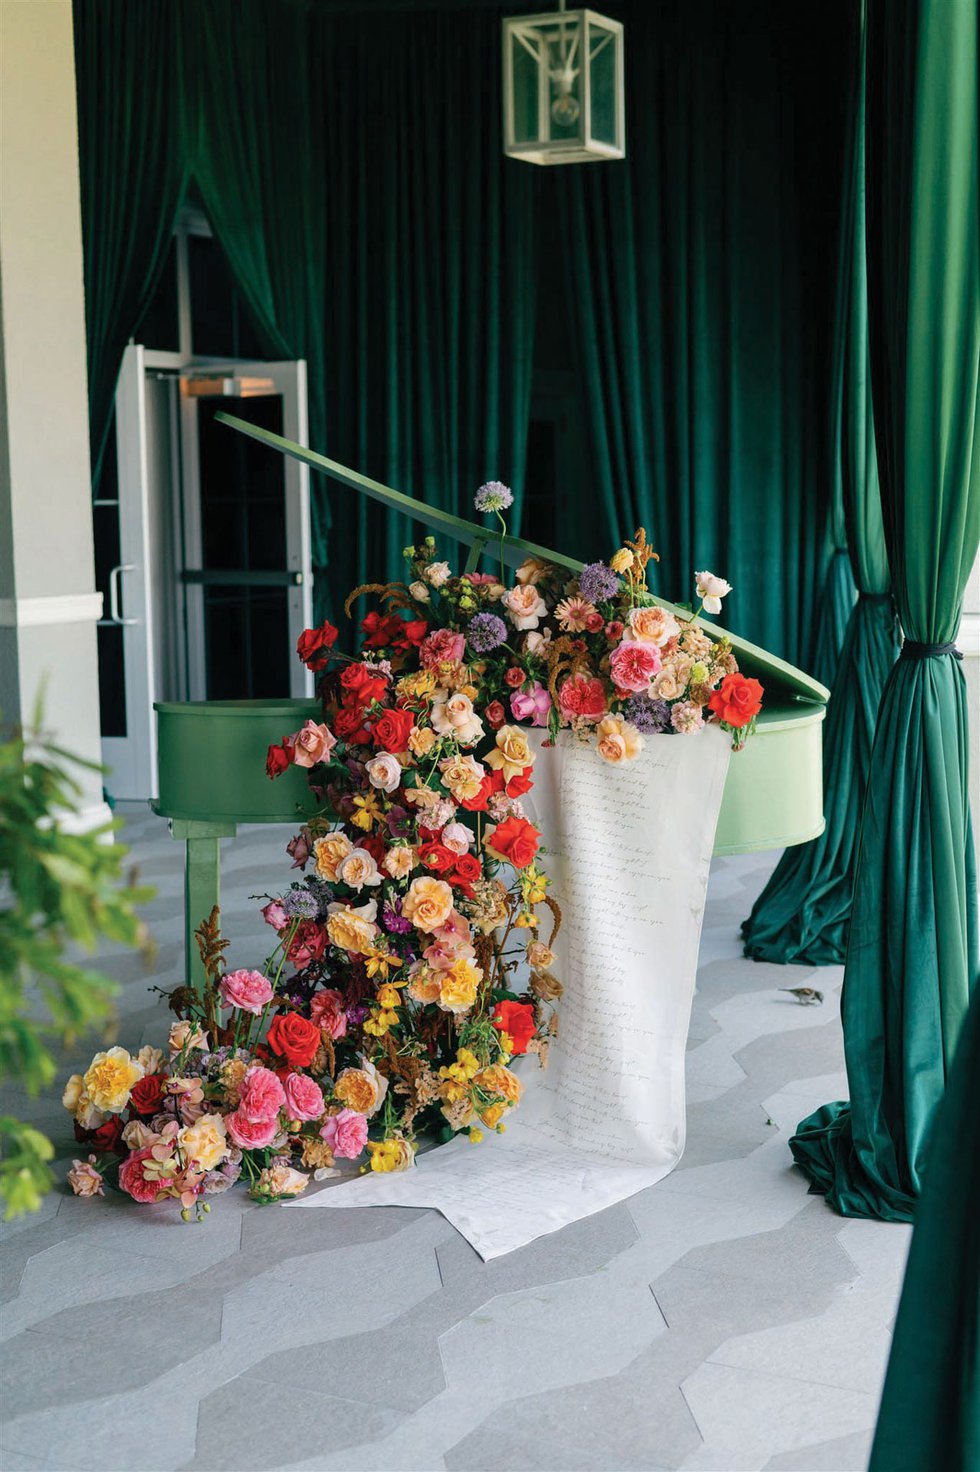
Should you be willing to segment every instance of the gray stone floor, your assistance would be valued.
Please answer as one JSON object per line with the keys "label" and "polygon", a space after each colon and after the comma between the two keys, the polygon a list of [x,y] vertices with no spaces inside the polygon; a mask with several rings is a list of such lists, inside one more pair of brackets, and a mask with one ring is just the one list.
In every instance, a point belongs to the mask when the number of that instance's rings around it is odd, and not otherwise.
{"label": "gray stone floor", "polygon": [[[2,1266],[4,1354],[1,1472],[260,1469],[305,1472],[638,1472],[666,1469],[818,1469],[845,1472],[865,1467],[908,1239],[908,1228],[836,1218],[791,1167],[785,1140],[805,1112],[845,1092],[838,1006],[840,971],[821,971],[824,1007],[805,1009],[777,989],[813,979],[810,972],[742,961],[735,933],[773,862],[767,857],[716,861],[713,868],[689,1050],[688,1148],[680,1169],[657,1187],[488,1265],[435,1212],[392,1208],[323,1212],[258,1207],[236,1192],[219,1198],[206,1225],[182,1226],[173,1208],[136,1208],[120,1197],[80,1201],[60,1189],[37,1217],[5,1227]],[[130,1046],[159,1038],[163,1017],[147,986],[175,982],[180,973],[181,855],[160,821],[129,808],[126,835],[143,879],[159,887],[147,914],[160,947],[152,978],[127,954],[108,952],[102,964],[121,984],[119,1037]],[[224,848],[225,920],[239,965],[264,954],[263,928],[248,897],[282,880],[286,830],[252,828]],[[8,1095],[6,1103],[50,1128],[66,1160],[74,1153],[57,1096],[29,1102]],[[64,1072],[91,1054],[83,1045]]]}

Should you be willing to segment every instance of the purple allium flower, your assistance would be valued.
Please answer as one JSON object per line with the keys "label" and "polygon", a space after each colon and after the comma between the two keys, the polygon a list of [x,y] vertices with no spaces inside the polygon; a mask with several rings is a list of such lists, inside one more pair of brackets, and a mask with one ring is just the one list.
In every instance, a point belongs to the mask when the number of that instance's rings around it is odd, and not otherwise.
{"label": "purple allium flower", "polygon": [[622,714],[641,734],[655,734],[671,730],[671,715],[669,703],[660,699],[651,699],[648,695],[638,694],[630,697],[622,708]]}
{"label": "purple allium flower", "polygon": [[491,481],[482,485],[475,494],[475,508],[481,512],[500,512],[510,507],[513,503],[514,498],[511,489],[499,481]]}
{"label": "purple allium flower", "polygon": [[596,604],[613,598],[619,587],[619,578],[613,570],[601,561],[585,565],[579,579],[580,592],[583,597]]}
{"label": "purple allium flower", "polygon": [[319,903],[316,897],[306,888],[291,888],[283,897],[281,905],[291,919],[310,920],[316,918],[319,911]]}
{"label": "purple allium flower", "polygon": [[503,620],[495,614],[488,612],[477,613],[470,621],[466,633],[467,642],[476,653],[487,653],[505,643],[507,638],[507,629]]}

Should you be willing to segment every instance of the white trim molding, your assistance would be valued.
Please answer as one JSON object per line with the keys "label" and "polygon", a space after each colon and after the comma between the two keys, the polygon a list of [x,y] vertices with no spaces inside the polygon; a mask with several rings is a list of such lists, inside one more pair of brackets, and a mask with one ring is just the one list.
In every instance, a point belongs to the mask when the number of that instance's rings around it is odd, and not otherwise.
{"label": "white trim molding", "polygon": [[96,592],[88,593],[0,599],[0,627],[31,627],[96,622],[103,616],[103,594]]}
{"label": "white trim molding", "polygon": [[965,657],[980,657],[980,612],[964,612],[961,617],[961,622],[956,642]]}

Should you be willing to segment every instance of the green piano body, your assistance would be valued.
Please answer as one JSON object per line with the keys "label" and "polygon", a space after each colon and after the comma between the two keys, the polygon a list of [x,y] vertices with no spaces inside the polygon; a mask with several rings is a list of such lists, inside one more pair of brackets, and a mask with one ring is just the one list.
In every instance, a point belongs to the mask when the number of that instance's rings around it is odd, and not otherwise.
{"label": "green piano body", "polygon": [[[294,768],[273,783],[264,775],[265,748],[318,712],[316,702],[299,700],[164,703],[158,703],[159,794],[154,810],[170,819],[173,835],[187,841],[187,921],[190,970],[197,973],[191,932],[218,899],[218,846],[220,838],[233,836],[238,823],[298,823],[313,810],[304,772]],[[755,735],[732,757],[716,837],[715,854],[726,855],[781,848],[808,841],[823,832],[822,728],[829,691],[806,673],[724,629],[703,620],[706,633],[730,638],[741,670],[763,682],[766,697]],[[227,425],[428,526],[440,541],[450,539],[469,548],[466,568],[474,571],[485,548],[497,559],[501,540],[490,529],[461,519],[391,489],[284,438],[227,415],[217,415]],[[515,568],[529,555],[541,557],[575,573],[582,565],[558,552],[506,535],[503,544],[504,563]]]}

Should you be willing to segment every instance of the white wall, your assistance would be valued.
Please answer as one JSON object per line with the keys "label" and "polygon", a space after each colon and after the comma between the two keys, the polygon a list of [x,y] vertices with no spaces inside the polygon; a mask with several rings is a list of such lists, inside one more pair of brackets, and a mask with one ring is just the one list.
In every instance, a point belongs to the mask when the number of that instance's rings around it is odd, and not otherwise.
{"label": "white wall", "polygon": [[[0,7],[0,704],[5,720],[30,720],[40,686],[45,690],[45,725],[60,742],[89,761],[101,760],[95,623],[101,608],[94,581],[88,432],[84,307],[71,0],[2,0]],[[84,776],[84,803],[91,822],[107,818],[98,773]]]}

